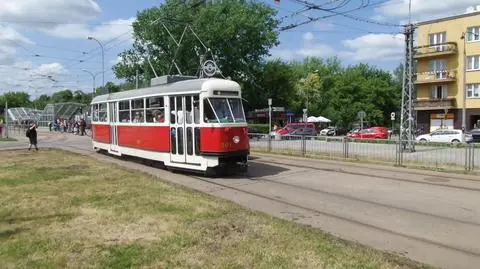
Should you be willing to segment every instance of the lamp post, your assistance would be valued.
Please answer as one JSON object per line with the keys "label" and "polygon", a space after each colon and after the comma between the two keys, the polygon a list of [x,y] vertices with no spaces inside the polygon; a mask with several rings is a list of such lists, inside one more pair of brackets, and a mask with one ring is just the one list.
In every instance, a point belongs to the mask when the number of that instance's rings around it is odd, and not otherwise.
{"label": "lamp post", "polygon": [[272,99],[270,98],[268,99],[269,111],[269,138],[271,134],[272,126],[270,125],[272,125],[271,121],[272,115]]}
{"label": "lamp post", "polygon": [[105,82],[104,78],[105,73],[104,66],[104,48],[101,42],[97,39],[91,36],[90,37],[89,35],[88,40],[93,40],[95,41],[100,45],[102,53],[102,87],[105,88]]}
{"label": "lamp post", "polygon": [[91,72],[85,69],[83,69],[81,70],[91,75],[93,80],[92,98],[92,100],[93,100],[95,92],[95,79],[98,74],[102,73],[103,72],[99,72],[95,74],[94,74]]}

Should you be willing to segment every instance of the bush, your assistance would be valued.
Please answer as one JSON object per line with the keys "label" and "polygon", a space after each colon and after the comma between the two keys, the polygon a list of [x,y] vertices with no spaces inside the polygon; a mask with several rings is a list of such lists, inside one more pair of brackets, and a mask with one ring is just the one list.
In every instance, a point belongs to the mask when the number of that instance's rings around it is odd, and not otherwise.
{"label": "bush", "polygon": [[267,134],[269,131],[269,125],[267,124],[248,124],[248,127],[251,128],[256,129],[261,133],[263,133]]}

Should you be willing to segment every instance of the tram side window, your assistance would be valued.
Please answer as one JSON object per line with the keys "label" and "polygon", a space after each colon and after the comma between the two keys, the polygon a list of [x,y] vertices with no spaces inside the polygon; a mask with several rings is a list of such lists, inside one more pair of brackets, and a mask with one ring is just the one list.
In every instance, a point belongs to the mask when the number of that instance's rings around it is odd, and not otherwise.
{"label": "tram side window", "polygon": [[130,115],[130,101],[126,100],[128,101],[123,101],[119,102],[119,121],[123,123],[130,122],[131,122]]}
{"label": "tram side window", "polygon": [[218,123],[218,120],[213,110],[208,101],[208,99],[204,99],[203,103],[204,109],[204,122],[209,123]]}
{"label": "tram side window", "polygon": [[98,104],[94,104],[92,107],[93,114],[92,117],[92,121],[94,122],[98,122],[99,120],[99,108]]}
{"label": "tram side window", "polygon": [[107,122],[107,104],[105,103],[101,103],[103,104],[99,104],[99,114],[98,112],[99,117],[98,121],[101,122]]}
{"label": "tram side window", "polygon": [[158,96],[156,97],[151,97],[146,99],[146,122],[155,123],[162,123],[165,121],[164,100],[163,96]]}
{"label": "tram side window", "polygon": [[137,123],[141,123],[145,122],[145,116],[144,118],[145,113],[144,106],[144,99],[142,98],[140,99],[136,99],[132,100],[132,122]]}

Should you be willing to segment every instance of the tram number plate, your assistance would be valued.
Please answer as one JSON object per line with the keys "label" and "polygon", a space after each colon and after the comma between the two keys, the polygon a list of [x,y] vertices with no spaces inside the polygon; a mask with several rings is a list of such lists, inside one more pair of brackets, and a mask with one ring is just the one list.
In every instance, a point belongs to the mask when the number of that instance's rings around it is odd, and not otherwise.
{"label": "tram number plate", "polygon": [[223,149],[227,148],[231,148],[232,147],[232,143],[230,142],[222,142],[221,144],[222,148],[225,148]]}

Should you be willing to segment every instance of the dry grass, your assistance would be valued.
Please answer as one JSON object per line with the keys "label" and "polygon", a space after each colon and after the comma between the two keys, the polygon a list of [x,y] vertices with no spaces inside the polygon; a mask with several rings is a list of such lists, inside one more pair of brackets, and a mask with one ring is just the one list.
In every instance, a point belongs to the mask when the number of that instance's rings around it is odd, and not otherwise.
{"label": "dry grass", "polygon": [[96,160],[59,151],[43,150],[37,153],[20,151],[0,152],[0,246],[0,268],[201,268],[416,268],[421,266],[411,263],[407,264],[379,252],[340,241],[313,229],[246,210],[229,202],[169,185],[142,173],[127,170],[112,164],[100,163]]}
{"label": "dry grass", "polygon": [[1,137],[0,135],[0,142],[6,142],[17,141],[17,139],[9,137]]}

